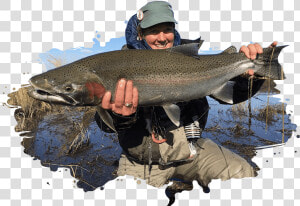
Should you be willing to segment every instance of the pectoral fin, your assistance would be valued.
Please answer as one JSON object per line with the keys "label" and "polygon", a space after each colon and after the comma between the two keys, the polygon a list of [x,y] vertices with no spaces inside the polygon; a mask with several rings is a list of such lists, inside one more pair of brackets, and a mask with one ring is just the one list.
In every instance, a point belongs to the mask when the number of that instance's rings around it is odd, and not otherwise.
{"label": "pectoral fin", "polygon": [[112,117],[111,116],[107,111],[108,110],[106,110],[99,106],[97,106],[97,111],[102,121],[111,129],[115,132],[116,132],[116,130],[114,126]]}
{"label": "pectoral fin", "polygon": [[229,81],[214,91],[210,96],[217,99],[229,104],[233,104],[233,87],[235,83],[231,81]]}
{"label": "pectoral fin", "polygon": [[163,105],[163,108],[165,111],[170,120],[178,127],[180,124],[180,110],[179,106],[178,106],[174,104],[166,104],[168,105]]}

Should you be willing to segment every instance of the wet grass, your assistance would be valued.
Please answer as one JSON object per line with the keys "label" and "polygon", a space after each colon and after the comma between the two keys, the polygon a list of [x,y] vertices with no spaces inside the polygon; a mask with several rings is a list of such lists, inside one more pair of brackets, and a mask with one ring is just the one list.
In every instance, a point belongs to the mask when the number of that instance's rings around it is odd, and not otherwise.
{"label": "wet grass", "polygon": [[28,90],[32,88],[30,86],[26,86],[19,89],[18,91],[8,94],[9,99],[8,99],[7,103],[17,108],[14,114],[15,118],[18,123],[18,124],[15,128],[16,133],[17,132],[26,131],[33,131],[37,124],[37,121],[41,119],[43,116],[52,111],[53,111],[55,106],[51,105],[48,103],[40,101],[34,99],[28,95]]}
{"label": "wet grass", "polygon": [[23,132],[19,135],[24,137],[21,143],[24,148],[24,152],[32,156],[36,159],[41,160],[41,164],[48,167],[54,171],[60,168],[69,168],[72,176],[79,180],[77,185],[86,191],[95,189],[98,187],[103,186],[106,182],[115,178],[116,174],[117,161],[121,151],[115,136],[107,134],[99,134],[99,129],[93,120],[96,111],[94,107],[72,107],[68,106],[51,104],[31,98],[27,92],[32,87],[26,86],[21,88],[17,91],[9,94],[8,104],[15,108],[15,118],[17,122],[15,129],[18,132]]}
{"label": "wet grass", "polygon": [[[22,144],[24,147],[24,152],[40,160],[42,165],[47,166],[52,170],[56,170],[60,167],[69,168],[72,176],[79,180],[77,185],[86,191],[95,189],[102,186],[108,181],[116,178],[116,171],[121,150],[116,136],[101,132],[94,121],[94,115],[96,111],[94,107],[74,107],[59,105],[54,105],[34,99],[28,96],[28,90],[31,86],[26,86],[8,95],[10,98],[7,103],[15,107],[15,118],[18,123],[14,129],[18,132],[23,132],[23,136],[32,138],[24,138]],[[211,103],[212,108],[209,112],[209,117],[207,127],[201,136],[208,138],[242,156],[258,170],[259,168],[252,162],[256,146],[273,145],[281,142],[281,127],[283,118],[286,126],[284,132],[286,142],[291,136],[295,129],[285,111],[282,117],[282,104],[273,102],[269,105],[263,104],[258,104],[259,106],[252,104],[250,108],[247,101],[243,103],[231,106]],[[267,133],[265,130],[266,121],[269,127]],[[260,101],[258,98],[251,101]]]}
{"label": "wet grass", "polygon": [[231,106],[227,105],[219,105],[213,100],[209,100],[209,104],[213,105],[210,111],[207,125],[202,135],[203,137],[211,139],[217,143],[226,147],[245,158],[250,163],[253,165],[252,159],[255,155],[254,151],[256,147],[277,145],[287,141],[292,136],[292,132],[296,130],[296,125],[291,123],[291,119],[286,113],[284,105],[273,98],[268,106],[263,100],[265,94],[259,94],[256,98],[252,98],[252,104],[250,107],[248,102],[245,102]]}

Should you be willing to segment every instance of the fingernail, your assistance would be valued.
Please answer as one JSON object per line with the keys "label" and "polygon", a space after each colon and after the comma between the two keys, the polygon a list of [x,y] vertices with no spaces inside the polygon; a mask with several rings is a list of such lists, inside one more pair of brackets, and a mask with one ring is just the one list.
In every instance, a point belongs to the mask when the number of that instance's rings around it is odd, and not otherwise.
{"label": "fingernail", "polygon": [[123,79],[122,78],[119,82],[119,86],[122,87],[126,86],[125,85],[125,82],[127,82]]}

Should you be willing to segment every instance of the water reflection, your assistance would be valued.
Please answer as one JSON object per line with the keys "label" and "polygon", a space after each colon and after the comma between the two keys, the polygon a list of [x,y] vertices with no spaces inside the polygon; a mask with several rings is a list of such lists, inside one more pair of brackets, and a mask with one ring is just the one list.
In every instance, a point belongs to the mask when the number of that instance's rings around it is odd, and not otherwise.
{"label": "water reflection", "polygon": [[79,180],[77,186],[87,191],[93,190],[104,185],[106,182],[116,178],[116,171],[121,151],[115,135],[111,135],[101,132],[97,125],[94,121],[90,121],[87,128],[83,130],[82,126],[85,120],[92,120],[96,111],[91,107],[70,107],[57,105],[53,105],[33,99],[27,95],[27,91],[28,87],[24,87],[16,92],[9,94],[8,104],[21,107],[15,110],[15,118],[17,122],[15,129],[18,132],[23,132],[19,135],[24,137],[22,143],[24,147],[24,152],[40,160],[42,165],[48,167],[54,172],[60,167],[64,167],[69,168],[72,176]]}
{"label": "water reflection", "polygon": [[[85,191],[89,191],[104,186],[106,182],[116,178],[116,171],[118,167],[118,161],[121,153],[121,149],[116,136],[101,132],[94,120],[95,108],[91,107],[73,107],[57,105],[53,105],[33,99],[27,95],[27,91],[28,87],[24,87],[16,92],[9,94],[8,104],[18,106],[15,112],[15,118],[17,122],[15,129],[23,138],[22,144],[24,147],[24,152],[40,160],[42,165],[48,167],[53,171],[61,167],[69,168],[72,176],[79,180],[77,185]],[[289,116],[285,113],[285,106],[277,99],[270,96],[269,105],[266,105],[268,96],[264,88],[258,95],[251,99],[251,108],[248,101],[234,106],[226,105],[222,105],[209,98],[210,111],[206,128],[202,136],[210,139],[242,156],[258,170],[259,169],[251,160],[255,155],[255,148],[261,146],[272,145],[277,144],[282,142],[282,136],[285,143],[296,129],[296,125],[291,123]],[[274,82],[271,91],[273,94],[279,92],[274,88]],[[284,123],[284,136],[282,130],[283,121]]]}

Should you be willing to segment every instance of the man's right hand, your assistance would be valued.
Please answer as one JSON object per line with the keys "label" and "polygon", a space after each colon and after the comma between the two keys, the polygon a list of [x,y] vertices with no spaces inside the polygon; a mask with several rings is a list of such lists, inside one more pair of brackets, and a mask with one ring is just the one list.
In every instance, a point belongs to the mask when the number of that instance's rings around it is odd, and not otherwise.
{"label": "man's right hand", "polygon": [[113,111],[113,112],[124,116],[128,116],[131,115],[136,112],[136,111],[138,104],[138,92],[137,88],[133,86],[133,82],[130,80],[127,81],[126,79],[120,79],[117,84],[116,89],[114,101],[115,102],[111,102],[111,92],[107,91],[104,95],[102,99],[101,107],[104,109],[109,109]]}

